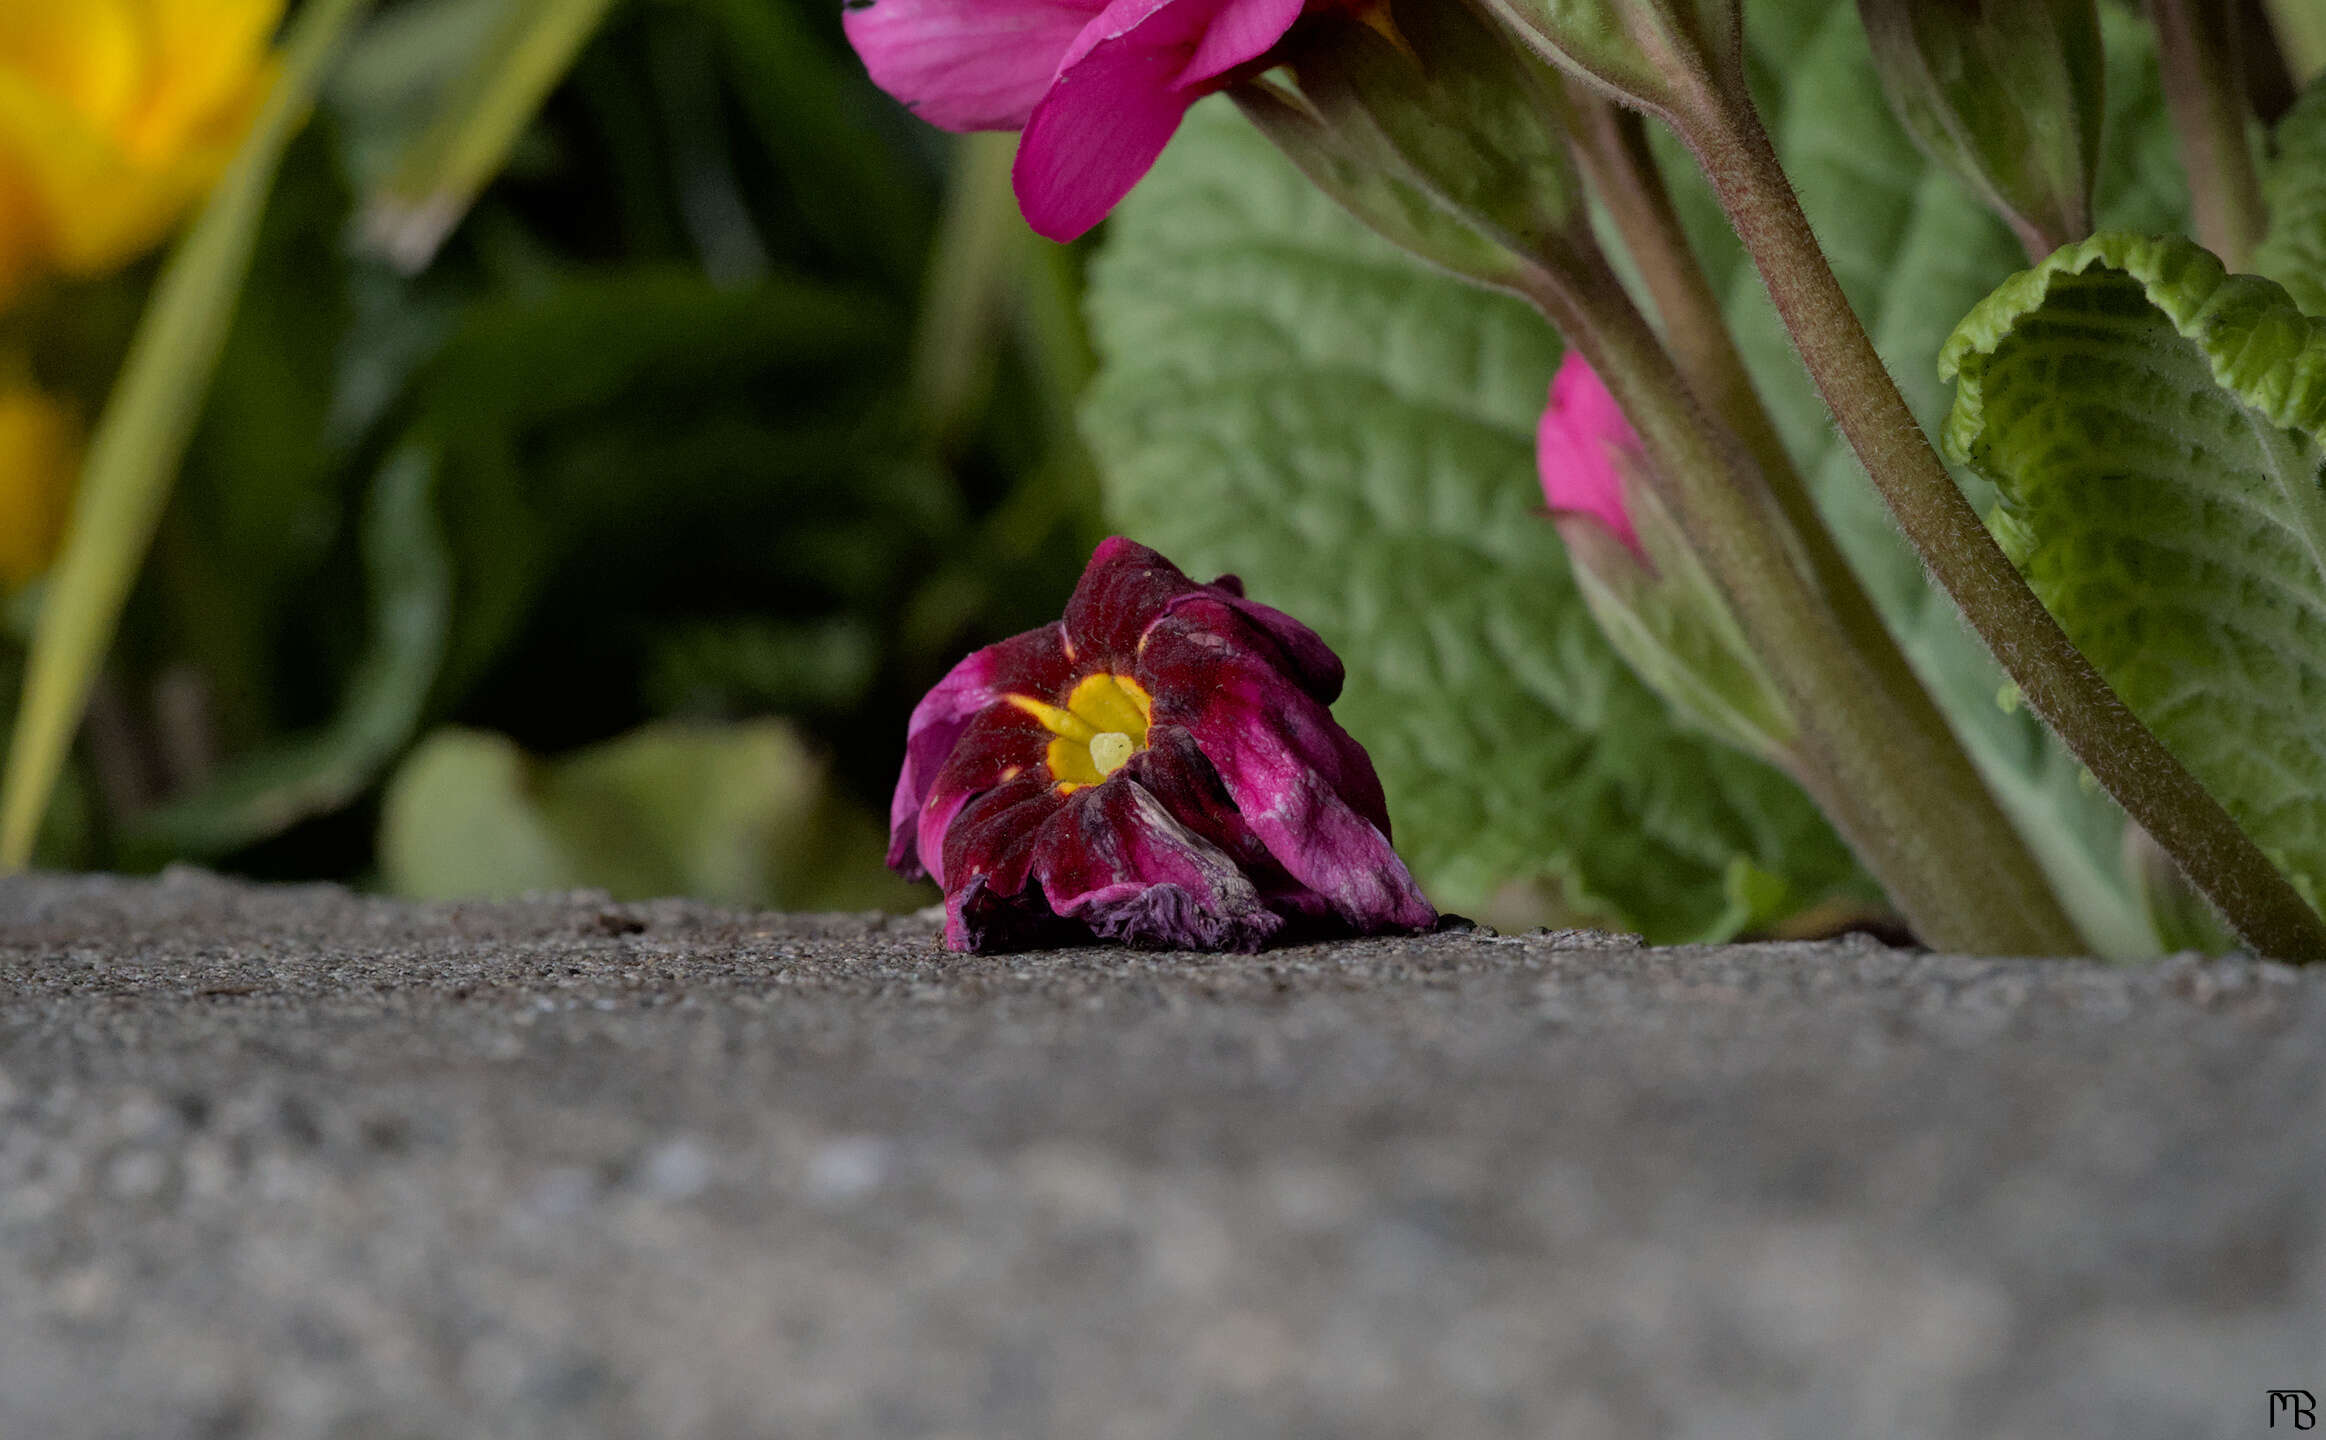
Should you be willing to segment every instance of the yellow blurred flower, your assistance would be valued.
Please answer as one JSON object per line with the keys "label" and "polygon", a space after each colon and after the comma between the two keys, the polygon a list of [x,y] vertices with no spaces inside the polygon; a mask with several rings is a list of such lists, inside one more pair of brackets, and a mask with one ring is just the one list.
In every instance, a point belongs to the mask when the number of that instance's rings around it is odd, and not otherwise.
{"label": "yellow blurred flower", "polygon": [[81,451],[81,430],[72,412],[50,396],[29,387],[0,385],[0,592],[15,590],[46,572],[58,547],[77,477]]}
{"label": "yellow blurred flower", "polygon": [[219,174],[254,115],[274,72],[268,49],[284,0],[0,0],[0,298],[34,273],[97,274],[116,267],[161,240]]}

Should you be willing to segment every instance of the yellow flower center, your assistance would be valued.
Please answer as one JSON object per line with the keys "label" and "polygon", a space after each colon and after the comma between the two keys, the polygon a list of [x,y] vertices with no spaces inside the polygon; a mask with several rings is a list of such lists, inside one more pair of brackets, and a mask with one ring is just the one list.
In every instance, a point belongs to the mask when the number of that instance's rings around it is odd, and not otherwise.
{"label": "yellow flower center", "polygon": [[1062,708],[1024,695],[1009,695],[1007,701],[1035,718],[1054,735],[1045,758],[1061,794],[1103,781],[1145,746],[1152,707],[1150,697],[1136,681],[1125,675],[1102,673],[1086,677],[1075,685]]}

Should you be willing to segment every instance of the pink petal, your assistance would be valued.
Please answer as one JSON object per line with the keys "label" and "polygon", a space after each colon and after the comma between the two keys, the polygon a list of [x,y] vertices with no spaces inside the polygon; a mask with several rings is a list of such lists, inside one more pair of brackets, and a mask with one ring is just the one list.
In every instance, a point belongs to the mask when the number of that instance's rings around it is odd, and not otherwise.
{"label": "pink petal", "polygon": [[1622,463],[1637,463],[1642,452],[1639,437],[1591,366],[1578,352],[1569,351],[1550,389],[1549,402],[1538,428],[1538,468],[1547,504],[1556,513],[1590,516],[1605,524],[1634,554],[1643,554],[1637,532],[1624,503]]}
{"label": "pink petal", "polygon": [[842,18],[847,35],[875,82],[929,123],[954,131],[1022,128],[1053,80],[1064,56],[1102,8],[1102,0],[866,0],[848,5]]}
{"label": "pink petal", "polygon": [[[1226,0],[1203,30],[1200,43],[1177,81],[1183,87],[1198,85],[1258,58],[1287,33],[1303,11],[1303,0]],[[1180,0],[1180,4],[1192,4],[1196,0]]]}
{"label": "pink petal", "polygon": [[1061,74],[1026,126],[1015,163],[1014,184],[1023,217],[1036,232],[1058,242],[1072,241],[1098,223],[1145,174],[1173,135],[1194,95],[1171,88],[1170,82],[1184,62],[1176,53],[1117,46],[1095,53],[1073,71]]}
{"label": "pink petal", "polygon": [[1059,63],[1057,79],[1027,121],[1014,173],[1018,201],[1031,228],[1053,240],[1069,241],[1096,225],[1149,169],[1208,80],[1260,56],[1288,30],[1300,14],[1303,0],[1115,0],[1075,40]]}

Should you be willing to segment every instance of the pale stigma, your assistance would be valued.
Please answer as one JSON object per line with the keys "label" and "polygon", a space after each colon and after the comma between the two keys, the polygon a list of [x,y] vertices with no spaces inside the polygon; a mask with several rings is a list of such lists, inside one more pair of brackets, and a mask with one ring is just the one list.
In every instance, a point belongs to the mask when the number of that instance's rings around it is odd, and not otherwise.
{"label": "pale stigma", "polygon": [[1111,775],[1130,759],[1139,747],[1132,737],[1122,732],[1110,731],[1097,734],[1089,742],[1089,754],[1094,767],[1102,777]]}

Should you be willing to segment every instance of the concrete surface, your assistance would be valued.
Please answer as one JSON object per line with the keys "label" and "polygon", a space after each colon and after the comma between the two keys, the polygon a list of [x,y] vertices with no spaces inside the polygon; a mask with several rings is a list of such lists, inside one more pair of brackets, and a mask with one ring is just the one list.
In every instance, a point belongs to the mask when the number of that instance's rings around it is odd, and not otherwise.
{"label": "concrete surface", "polygon": [[741,914],[570,897],[500,906],[405,906],[322,888],[261,890],[185,871],[152,881],[35,877],[0,882],[0,1437],[1243,1437],[2264,1436],[2271,1386],[2326,1392],[2326,977],[2236,960],[2128,969],[1940,957],[1858,943],[1646,950],[1609,936],[1447,934],[1223,959],[1107,950],[951,959],[923,921]]}

